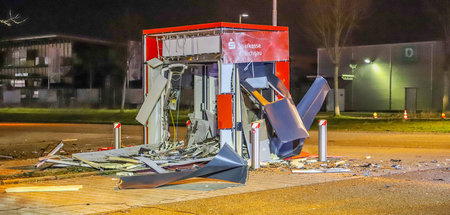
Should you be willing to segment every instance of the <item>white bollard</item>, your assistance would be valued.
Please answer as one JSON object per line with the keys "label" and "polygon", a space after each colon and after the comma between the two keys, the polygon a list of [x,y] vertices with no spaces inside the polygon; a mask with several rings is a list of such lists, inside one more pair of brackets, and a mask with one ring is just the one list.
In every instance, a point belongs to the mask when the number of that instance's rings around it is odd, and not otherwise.
{"label": "white bollard", "polygon": [[321,162],[326,162],[327,160],[327,120],[319,120],[319,139],[318,137],[319,145],[319,150],[318,148],[319,153],[318,155],[320,163]]}
{"label": "white bollard", "polygon": [[260,123],[256,122],[253,122],[252,124],[251,137],[252,151],[252,155],[251,164],[253,169],[257,169],[260,168],[260,150],[259,133]]}
{"label": "white bollard", "polygon": [[119,122],[114,122],[114,128],[115,144],[115,149],[117,149],[121,148],[121,123]]}

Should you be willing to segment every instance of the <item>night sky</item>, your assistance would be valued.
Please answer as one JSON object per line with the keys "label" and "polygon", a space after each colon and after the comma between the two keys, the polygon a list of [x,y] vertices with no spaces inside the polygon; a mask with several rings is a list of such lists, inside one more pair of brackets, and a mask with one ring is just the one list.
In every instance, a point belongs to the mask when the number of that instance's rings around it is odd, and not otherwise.
{"label": "night sky", "polygon": [[[245,12],[250,15],[242,21],[246,23],[271,25],[272,0],[0,0],[0,17],[6,17],[10,9],[28,19],[25,23],[10,27],[0,26],[0,38],[4,39],[9,37],[56,33],[87,36],[115,40],[134,39],[139,41],[141,29],[146,29],[213,22],[238,22],[238,15]],[[423,41],[440,39],[440,30],[439,25],[433,16],[428,13],[426,6],[422,0],[375,0],[371,7],[368,16],[354,33],[351,41],[352,45]],[[315,55],[316,46],[309,40],[302,30],[301,25],[305,24],[300,13],[302,4],[306,0],[278,0],[278,25],[290,26],[291,54]]]}

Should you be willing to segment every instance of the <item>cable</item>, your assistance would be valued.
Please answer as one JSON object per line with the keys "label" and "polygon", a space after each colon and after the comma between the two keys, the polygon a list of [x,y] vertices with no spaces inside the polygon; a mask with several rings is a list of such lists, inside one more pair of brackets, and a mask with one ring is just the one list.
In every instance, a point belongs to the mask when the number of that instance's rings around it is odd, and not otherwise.
{"label": "cable", "polygon": [[170,108],[169,111],[173,127],[174,127],[174,135],[173,142],[173,146],[175,149],[176,135],[177,131],[175,130],[177,130],[175,125],[172,113],[172,111]]}

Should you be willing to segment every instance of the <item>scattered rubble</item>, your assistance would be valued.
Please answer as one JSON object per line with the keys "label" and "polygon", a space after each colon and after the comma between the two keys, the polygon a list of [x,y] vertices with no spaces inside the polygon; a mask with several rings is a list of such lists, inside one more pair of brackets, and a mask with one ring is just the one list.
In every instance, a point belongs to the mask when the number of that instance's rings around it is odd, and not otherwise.
{"label": "scattered rubble", "polygon": [[0,155],[0,158],[5,159],[13,159],[13,157],[11,156],[4,155]]}

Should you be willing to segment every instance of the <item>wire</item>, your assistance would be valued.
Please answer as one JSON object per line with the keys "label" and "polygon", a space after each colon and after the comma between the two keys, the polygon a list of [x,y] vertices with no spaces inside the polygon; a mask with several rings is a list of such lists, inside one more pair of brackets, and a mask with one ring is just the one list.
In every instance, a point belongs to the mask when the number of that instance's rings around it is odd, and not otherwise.
{"label": "wire", "polygon": [[174,127],[174,133],[173,144],[174,149],[175,147],[176,137],[177,129],[175,124],[174,121],[172,113],[172,110],[169,109],[169,111],[173,127]]}

